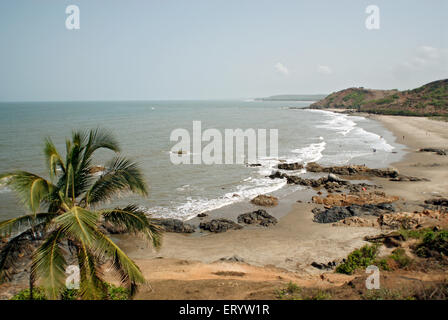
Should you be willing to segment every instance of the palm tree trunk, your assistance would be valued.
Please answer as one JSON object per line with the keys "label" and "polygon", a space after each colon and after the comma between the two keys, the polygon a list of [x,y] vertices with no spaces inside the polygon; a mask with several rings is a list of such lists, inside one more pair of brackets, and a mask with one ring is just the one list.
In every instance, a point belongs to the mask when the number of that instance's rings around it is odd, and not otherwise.
{"label": "palm tree trunk", "polygon": [[29,282],[29,300],[34,300],[33,292],[34,286],[34,278],[31,272],[30,271]]}

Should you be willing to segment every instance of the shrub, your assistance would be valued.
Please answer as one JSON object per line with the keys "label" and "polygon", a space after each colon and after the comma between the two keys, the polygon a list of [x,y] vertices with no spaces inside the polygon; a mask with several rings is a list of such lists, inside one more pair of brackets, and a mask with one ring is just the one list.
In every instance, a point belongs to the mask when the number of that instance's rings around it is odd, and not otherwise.
{"label": "shrub", "polygon": [[424,257],[428,257],[432,256],[432,251],[442,255],[447,256],[448,254],[448,230],[442,230],[440,231],[428,231],[424,236],[423,240],[421,244],[417,246],[416,251],[417,255]]}
{"label": "shrub", "polygon": [[378,245],[366,245],[361,248],[356,250],[349,254],[345,262],[337,266],[336,271],[337,273],[351,274],[357,269],[362,267],[366,267],[374,263],[378,250]]}
{"label": "shrub", "polygon": [[412,259],[406,255],[405,250],[402,248],[398,248],[393,251],[391,256],[390,257],[398,264],[399,268],[403,268],[409,265],[412,261]]}

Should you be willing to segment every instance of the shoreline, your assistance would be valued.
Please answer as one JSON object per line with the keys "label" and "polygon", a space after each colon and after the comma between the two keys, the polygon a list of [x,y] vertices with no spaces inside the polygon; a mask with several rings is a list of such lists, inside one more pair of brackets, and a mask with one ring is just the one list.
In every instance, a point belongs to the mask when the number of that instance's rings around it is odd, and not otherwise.
{"label": "shoreline", "polygon": [[[311,262],[317,261],[323,263],[342,257],[363,244],[362,237],[375,235],[379,231],[373,228],[364,228],[357,230],[348,230],[344,227],[336,227],[314,223],[311,209],[316,206],[311,202],[312,196],[317,196],[317,191],[311,188],[306,188],[294,191],[279,200],[279,206],[267,208],[261,207],[251,204],[249,200],[241,202],[237,202],[221,208],[208,211],[206,219],[195,217],[184,222],[197,226],[200,222],[215,219],[224,218],[236,221],[237,215],[259,209],[266,209],[270,214],[279,219],[278,225],[267,228],[256,226],[246,226],[241,230],[230,230],[226,232],[215,234],[198,229],[192,234],[165,233],[166,245],[158,252],[150,252],[140,249],[133,250],[133,247],[143,248],[127,235],[115,236],[120,245],[135,259],[153,259],[159,257],[175,259],[177,258],[198,261],[205,263],[211,263],[222,258],[236,256],[241,257],[245,261],[256,266],[274,265],[295,272],[299,270],[309,273],[316,273],[316,269],[310,266]],[[250,254],[243,248],[236,247],[233,243],[246,243],[248,248],[258,252],[259,245],[252,239],[263,239],[267,241],[275,241],[286,246],[288,241],[293,239],[305,245],[310,251],[301,249],[296,255],[292,254],[293,258],[287,257],[283,258],[290,250],[283,250],[281,254],[277,246],[271,248],[271,255],[264,257],[254,254]],[[316,250],[312,244],[316,239],[328,244],[328,248]],[[204,245],[212,248],[206,252],[196,249]],[[290,225],[298,227],[294,230],[289,229]],[[181,254],[175,249],[181,247]],[[264,250],[269,250],[268,244]],[[345,243],[340,244],[343,238]],[[294,213],[304,212],[300,215]],[[337,244],[331,248],[332,243]],[[296,231],[300,236],[295,236]],[[309,238],[310,233],[313,237]]]}
{"label": "shoreline", "polygon": [[[175,283],[179,286],[186,287],[207,283],[211,286],[216,286],[216,281],[226,281],[230,279],[242,287],[252,282],[251,290],[245,287],[240,291],[235,289],[230,297],[242,297],[237,295],[259,289],[260,281],[271,288],[283,285],[292,279],[301,286],[310,287],[341,286],[354,277],[319,270],[309,265],[314,261],[324,263],[347,256],[351,251],[364,245],[363,236],[382,233],[379,229],[368,227],[333,226],[329,224],[319,224],[312,221],[313,215],[310,210],[317,205],[312,203],[291,201],[291,208],[279,221],[277,225],[264,229],[256,227],[232,230],[219,234],[208,234],[198,237],[170,233],[166,234],[162,248],[157,252],[146,249],[141,243],[127,239],[118,239],[119,243],[141,267],[147,279],[157,287],[154,293],[142,292],[136,297],[142,299],[151,299],[164,298],[157,295],[164,292],[168,283]],[[424,118],[368,115],[379,122],[394,134],[397,142],[406,145],[408,153],[398,162],[392,163],[401,173],[429,178],[432,181],[414,182],[397,182],[374,177],[370,181],[381,186],[386,194],[399,196],[408,207],[438,194],[447,196],[448,178],[447,174],[448,158],[430,153],[415,152],[417,148],[430,147],[444,147],[448,145],[448,123]],[[217,276],[216,271],[241,271],[246,276]],[[237,257],[243,261],[237,262],[221,261],[221,258]],[[421,135],[427,125],[431,125],[429,135]],[[184,294],[180,296],[173,293],[172,298],[189,298]],[[264,273],[264,278],[255,277],[260,272]],[[303,189],[293,193],[292,198],[298,193],[303,193]],[[404,141],[399,140],[404,135]]]}

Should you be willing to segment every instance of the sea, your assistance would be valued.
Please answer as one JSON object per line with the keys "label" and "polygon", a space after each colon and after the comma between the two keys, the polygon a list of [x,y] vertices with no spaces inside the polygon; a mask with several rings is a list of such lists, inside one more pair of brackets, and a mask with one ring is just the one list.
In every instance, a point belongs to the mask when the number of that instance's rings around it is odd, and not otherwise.
{"label": "sea", "polygon": [[[270,194],[282,198],[304,187],[287,185],[283,179],[271,179],[267,176],[272,173],[280,162],[316,162],[325,165],[365,164],[373,168],[387,167],[392,163],[400,160],[404,153],[404,146],[396,142],[394,136],[377,121],[362,117],[319,110],[303,109],[311,105],[311,101],[291,102],[279,101],[221,100],[217,101],[124,101],[66,102],[28,102],[0,103],[0,172],[23,170],[49,177],[43,153],[44,139],[49,136],[55,143],[61,154],[65,156],[65,140],[70,137],[73,130],[101,127],[111,131],[120,142],[122,154],[139,163],[151,190],[147,198],[131,195],[104,205],[113,206],[136,203],[149,215],[157,217],[167,217],[188,220],[201,213],[222,208],[238,202],[246,202],[260,194]],[[215,128],[224,134],[224,129],[278,129],[278,158],[266,156],[257,159],[258,166],[250,166],[246,163],[236,164],[173,164],[170,159],[176,141],[171,141],[170,136],[174,129],[185,129],[192,133],[193,121],[201,121],[202,129]],[[27,212],[9,188],[2,183],[0,187],[0,220],[14,217]],[[95,159],[95,165],[103,165],[114,153],[102,150]],[[306,176],[304,169],[288,173]]]}

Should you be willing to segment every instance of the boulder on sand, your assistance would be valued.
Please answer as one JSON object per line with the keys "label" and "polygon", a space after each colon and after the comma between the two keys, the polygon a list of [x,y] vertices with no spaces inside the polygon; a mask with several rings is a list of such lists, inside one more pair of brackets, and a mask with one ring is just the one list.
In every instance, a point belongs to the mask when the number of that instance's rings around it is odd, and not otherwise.
{"label": "boulder on sand", "polygon": [[182,221],[177,219],[167,218],[165,219],[154,219],[154,220],[158,225],[162,226],[165,232],[184,233],[192,233],[195,231],[195,227],[192,225],[185,223]]}
{"label": "boulder on sand", "polygon": [[390,213],[395,211],[393,204],[383,203],[379,204],[369,204],[359,205],[355,204],[348,206],[334,206],[328,209],[323,209],[315,208],[311,211],[315,214],[314,215],[313,221],[319,223],[332,223],[337,222],[346,218],[358,216],[380,216],[386,212]]}
{"label": "boulder on sand", "polygon": [[278,169],[285,170],[299,170],[304,168],[303,164],[297,162],[295,163],[279,163],[278,165]]}
{"label": "boulder on sand", "polygon": [[268,206],[270,207],[278,205],[278,198],[272,196],[266,195],[259,195],[251,200],[251,203],[261,206]]}
{"label": "boulder on sand", "polygon": [[255,211],[239,215],[238,218],[238,223],[253,224],[259,224],[266,227],[271,225],[275,225],[278,222],[276,218],[269,214],[264,210],[260,209],[260,210]]}
{"label": "boulder on sand", "polygon": [[228,230],[236,230],[244,228],[240,225],[230,220],[221,218],[222,219],[214,219],[208,222],[201,222],[199,226],[201,229],[216,233],[226,232]]}

